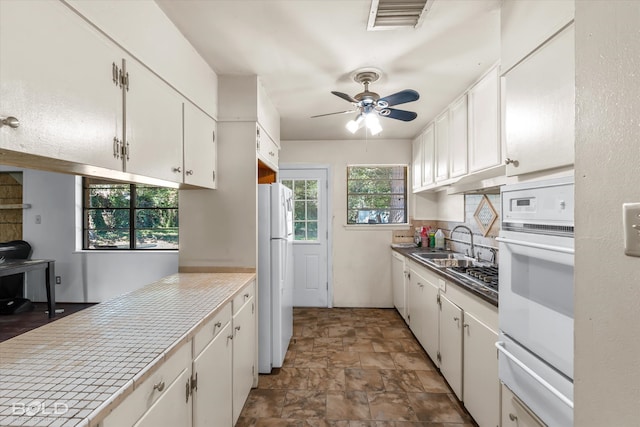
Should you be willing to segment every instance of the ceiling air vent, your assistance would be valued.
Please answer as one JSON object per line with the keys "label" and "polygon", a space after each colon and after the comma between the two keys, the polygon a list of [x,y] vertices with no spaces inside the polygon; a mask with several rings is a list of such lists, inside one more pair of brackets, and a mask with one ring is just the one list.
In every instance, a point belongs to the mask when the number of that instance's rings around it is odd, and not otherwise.
{"label": "ceiling air vent", "polygon": [[401,29],[406,28],[417,28],[420,24],[429,7],[433,0],[372,0],[367,29],[368,31]]}

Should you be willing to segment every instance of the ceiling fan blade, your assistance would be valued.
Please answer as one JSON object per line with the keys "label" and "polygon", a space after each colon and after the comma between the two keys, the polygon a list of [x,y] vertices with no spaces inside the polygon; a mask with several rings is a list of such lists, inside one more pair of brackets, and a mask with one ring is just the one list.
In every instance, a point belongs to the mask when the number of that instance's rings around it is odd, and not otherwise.
{"label": "ceiling fan blade", "polygon": [[335,91],[331,91],[331,93],[349,102],[351,102],[357,104],[358,102],[358,101],[349,95],[344,93]]}
{"label": "ceiling fan blade", "polygon": [[416,90],[407,89],[396,93],[389,95],[378,100],[378,105],[381,102],[386,102],[388,106],[392,106],[410,102],[415,101],[419,99],[419,94]]}
{"label": "ceiling fan blade", "polygon": [[324,117],[322,116],[336,115],[349,113],[353,113],[357,111],[358,110],[346,110],[348,111],[343,111],[339,112],[329,113],[311,116],[311,118]]}
{"label": "ceiling fan blade", "polygon": [[388,111],[388,114],[381,113],[382,116],[399,120],[406,121],[412,121],[417,117],[417,113],[410,111],[403,110],[390,108],[387,108],[381,111],[385,112]]}

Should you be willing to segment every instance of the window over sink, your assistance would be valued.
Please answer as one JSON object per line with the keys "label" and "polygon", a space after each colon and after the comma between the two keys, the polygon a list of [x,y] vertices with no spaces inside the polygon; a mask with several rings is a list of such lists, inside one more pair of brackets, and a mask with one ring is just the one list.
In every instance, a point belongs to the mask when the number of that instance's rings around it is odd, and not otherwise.
{"label": "window over sink", "polygon": [[178,250],[178,189],[119,182],[93,178],[83,178],[83,249],[90,250]]}
{"label": "window over sink", "polygon": [[407,165],[352,165],[347,167],[347,224],[407,224]]}

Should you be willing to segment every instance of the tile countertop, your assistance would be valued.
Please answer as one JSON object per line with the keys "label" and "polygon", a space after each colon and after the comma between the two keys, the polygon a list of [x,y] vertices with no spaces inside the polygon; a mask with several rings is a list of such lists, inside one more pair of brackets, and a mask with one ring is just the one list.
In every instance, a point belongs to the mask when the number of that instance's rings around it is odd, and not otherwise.
{"label": "tile countertop", "polygon": [[449,273],[446,269],[433,267],[424,261],[416,257],[412,257],[411,254],[417,252],[426,252],[431,251],[434,249],[426,248],[420,248],[414,245],[408,247],[404,245],[399,245],[391,244],[392,249],[416,262],[422,266],[432,271],[446,279],[449,282],[459,286],[485,301],[497,307],[498,305],[498,297],[481,291],[478,286],[470,282],[469,283],[464,281],[459,277]]}
{"label": "tile countertop", "polygon": [[46,426],[50,427],[93,426],[134,390],[134,385],[148,377],[161,363],[190,338],[247,284],[255,278],[255,273],[177,273],[132,292],[86,309],[0,343],[0,426]]}

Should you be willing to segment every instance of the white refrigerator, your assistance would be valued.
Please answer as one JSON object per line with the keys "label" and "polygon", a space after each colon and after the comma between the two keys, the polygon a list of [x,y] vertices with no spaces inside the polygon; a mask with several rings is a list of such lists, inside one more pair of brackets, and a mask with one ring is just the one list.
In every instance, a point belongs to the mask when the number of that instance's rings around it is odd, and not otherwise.
{"label": "white refrigerator", "polygon": [[271,373],[272,368],[278,368],[282,366],[293,331],[293,205],[292,190],[279,183],[259,185],[258,198],[258,313],[258,330],[259,340],[258,345],[259,373]]}

